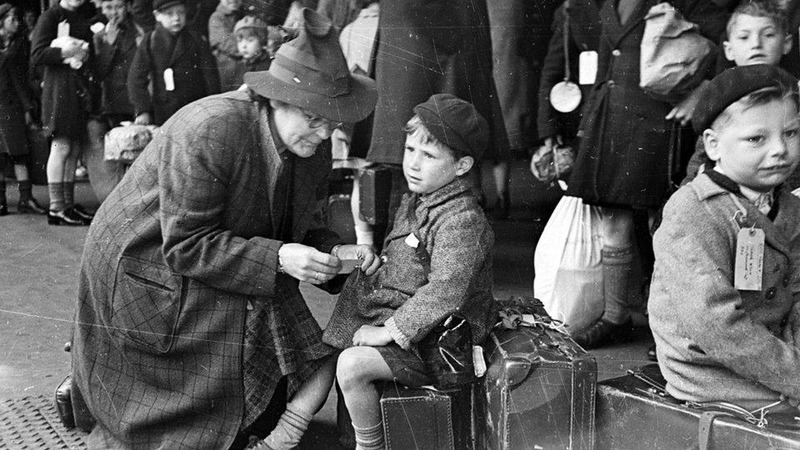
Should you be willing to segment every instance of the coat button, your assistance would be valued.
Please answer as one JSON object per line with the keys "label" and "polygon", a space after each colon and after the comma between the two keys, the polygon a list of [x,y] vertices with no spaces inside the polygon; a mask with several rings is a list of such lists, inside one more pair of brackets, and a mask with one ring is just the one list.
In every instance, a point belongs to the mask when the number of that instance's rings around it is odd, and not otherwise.
{"label": "coat button", "polygon": [[777,290],[775,286],[771,287],[766,291],[765,296],[766,299],[772,299],[775,297]]}
{"label": "coat button", "polygon": [[611,52],[613,56],[617,57],[621,55],[621,51],[619,49],[615,49]]}
{"label": "coat button", "polygon": [[609,87],[614,87],[615,85],[615,84],[614,80],[609,80],[607,83]]}

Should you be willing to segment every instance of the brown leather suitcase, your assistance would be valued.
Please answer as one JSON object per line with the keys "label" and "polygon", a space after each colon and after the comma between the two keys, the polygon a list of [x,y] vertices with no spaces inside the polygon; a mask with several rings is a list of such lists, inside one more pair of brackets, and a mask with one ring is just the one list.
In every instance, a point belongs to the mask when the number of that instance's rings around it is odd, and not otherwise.
{"label": "brown leather suitcase", "polygon": [[483,432],[485,421],[483,384],[481,380],[450,390],[407,387],[396,383],[384,383],[380,404],[383,418],[386,450],[430,449],[445,450],[479,450],[484,448],[484,437]]}
{"label": "brown leather suitcase", "polygon": [[639,448],[676,449],[680,448],[719,449],[800,449],[800,421],[784,414],[765,414],[765,422],[757,423],[763,419],[730,404],[702,404],[688,405],[666,394],[663,389],[665,383],[657,365],[652,364],[624,376],[606,380],[598,384],[597,407],[597,448]]}
{"label": "brown leather suitcase", "polygon": [[488,369],[485,377],[488,405],[487,436],[489,449],[524,449],[545,448],[592,449],[594,445],[594,427],[597,368],[595,359],[572,340],[547,314],[541,302],[531,297],[501,303],[501,317],[506,319],[491,333],[485,345]]}

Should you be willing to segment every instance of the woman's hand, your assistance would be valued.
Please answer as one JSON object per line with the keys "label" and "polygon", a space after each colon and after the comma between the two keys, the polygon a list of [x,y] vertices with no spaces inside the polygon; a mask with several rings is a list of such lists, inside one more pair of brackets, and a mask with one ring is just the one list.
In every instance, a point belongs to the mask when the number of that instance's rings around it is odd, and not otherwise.
{"label": "woman's hand", "polygon": [[347,244],[338,246],[333,256],[337,258],[337,263],[341,269],[340,260],[350,260],[357,259],[362,261],[360,267],[363,272],[368,276],[374,274],[382,264],[382,260],[377,255],[372,247],[367,245],[357,245]]}
{"label": "woman's hand", "polygon": [[388,330],[383,326],[362,325],[355,333],[353,337],[353,345],[358,346],[384,346],[392,342],[393,340]]}
{"label": "woman's hand", "polygon": [[148,125],[152,124],[152,118],[150,114],[150,113],[145,112],[138,115],[135,119],[134,124],[139,125]]}
{"label": "woman's hand", "polygon": [[326,253],[321,252],[312,247],[295,243],[281,245],[278,253],[283,272],[299,280],[315,284],[320,284],[328,281],[338,274],[339,267],[340,263],[336,258]]}
{"label": "woman's hand", "polygon": [[667,120],[673,120],[680,123],[682,126],[686,126],[692,120],[695,109],[697,107],[699,100],[699,94],[704,86],[709,82],[705,80],[696,88],[683,100],[672,109],[665,118]]}

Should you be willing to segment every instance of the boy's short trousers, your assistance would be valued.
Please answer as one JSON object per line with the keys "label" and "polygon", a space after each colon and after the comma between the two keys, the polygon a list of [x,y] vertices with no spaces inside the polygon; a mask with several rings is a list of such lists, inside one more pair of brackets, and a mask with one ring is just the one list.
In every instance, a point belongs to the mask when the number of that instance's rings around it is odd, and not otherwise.
{"label": "boy's short trousers", "polygon": [[421,386],[433,384],[434,380],[429,374],[425,364],[420,357],[410,351],[404,350],[393,342],[385,346],[378,346],[374,347],[381,355],[390,368],[397,382],[401,383],[407,386]]}

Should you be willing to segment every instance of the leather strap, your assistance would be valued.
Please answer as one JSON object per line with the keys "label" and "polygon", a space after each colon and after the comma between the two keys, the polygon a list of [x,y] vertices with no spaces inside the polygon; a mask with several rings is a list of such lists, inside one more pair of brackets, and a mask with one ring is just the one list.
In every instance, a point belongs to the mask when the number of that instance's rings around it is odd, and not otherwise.
{"label": "leather strap", "polygon": [[702,413],[699,420],[698,443],[699,450],[709,450],[713,447],[711,444],[711,434],[714,420],[718,417],[727,414],[714,411],[708,411]]}

